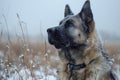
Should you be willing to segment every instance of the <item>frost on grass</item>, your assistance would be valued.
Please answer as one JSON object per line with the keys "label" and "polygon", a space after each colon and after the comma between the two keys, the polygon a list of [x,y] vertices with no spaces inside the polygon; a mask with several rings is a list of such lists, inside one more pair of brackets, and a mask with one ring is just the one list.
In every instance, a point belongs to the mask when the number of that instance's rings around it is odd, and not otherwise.
{"label": "frost on grass", "polygon": [[[56,52],[55,50],[51,51],[52,50],[48,49],[46,51],[42,48],[44,47],[44,44],[43,43],[39,43],[39,46],[36,46],[36,43],[32,44],[34,43],[29,44],[29,46],[24,45],[18,43],[14,43],[11,45],[9,44],[1,46],[6,48],[0,49],[0,80],[57,80],[57,72],[56,74],[57,69],[56,62],[58,61],[55,61],[56,56],[55,52]],[[42,45],[43,47],[41,47]]]}

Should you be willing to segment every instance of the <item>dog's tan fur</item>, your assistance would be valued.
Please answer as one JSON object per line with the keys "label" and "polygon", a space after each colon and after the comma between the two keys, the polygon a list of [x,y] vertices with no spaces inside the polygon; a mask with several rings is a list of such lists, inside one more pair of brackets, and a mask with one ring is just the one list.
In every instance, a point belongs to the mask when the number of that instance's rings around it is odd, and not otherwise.
{"label": "dog's tan fur", "polygon": [[[110,78],[108,77],[111,69],[111,65],[110,64],[102,54],[100,49],[99,46],[100,44],[98,39],[97,34],[94,27],[95,27],[94,24],[94,20],[90,25],[90,26],[92,29],[91,28],[91,33],[89,39],[86,41],[89,41],[89,44],[90,46],[86,48],[81,52],[80,50],[74,50],[74,49],[72,50],[71,48],[70,53],[72,57],[73,55],[76,60],[76,64],[80,64],[83,63],[87,64],[93,59],[95,59],[94,62],[90,63],[92,64],[87,65],[87,67],[83,69],[76,71],[74,72],[77,72],[77,80],[111,80],[107,78]],[[60,74],[61,80],[68,80],[69,78],[69,72],[67,71],[66,70],[67,63],[69,62],[66,58],[64,54],[65,54],[64,51],[60,50],[59,51],[59,56],[61,60],[62,63],[60,65],[60,72],[59,70]],[[73,79],[74,80],[74,77]],[[76,80],[76,77],[75,79]]]}
{"label": "dog's tan fur", "polygon": [[[89,47],[82,48],[82,50],[71,49],[70,52],[71,56],[76,60],[76,64],[80,64],[82,63],[88,64],[88,65],[87,66],[87,67],[80,70],[73,71],[75,72],[77,73],[77,75],[76,73],[77,77],[75,76],[74,78],[74,76],[70,79],[73,80],[110,80],[110,76],[108,75],[110,75],[111,65],[109,61],[108,61],[104,55],[102,55],[100,47],[101,44],[98,37],[97,33],[96,33],[94,20],[89,24],[90,28],[90,34],[88,40],[87,38],[88,46]],[[69,78],[69,71],[65,71],[69,69],[65,69],[67,68],[67,63],[69,63],[69,62],[66,58],[64,54],[65,54],[64,51],[60,50],[59,51],[58,50],[59,56],[61,60],[60,69],[59,73],[60,71],[60,79],[63,80],[68,80]],[[87,63],[89,63],[93,58],[95,60],[90,64]],[[71,19],[76,20],[76,16]],[[79,26],[80,26],[80,22],[79,24],[74,23]],[[76,22],[78,21],[74,21]],[[79,27],[78,29],[80,29]],[[77,38],[76,36],[75,38]]]}

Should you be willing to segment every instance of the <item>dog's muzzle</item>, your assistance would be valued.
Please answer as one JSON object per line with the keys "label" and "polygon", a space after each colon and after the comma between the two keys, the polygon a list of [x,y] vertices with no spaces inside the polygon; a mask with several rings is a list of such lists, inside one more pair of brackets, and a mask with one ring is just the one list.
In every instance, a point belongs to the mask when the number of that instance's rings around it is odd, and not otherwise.
{"label": "dog's muzzle", "polygon": [[53,27],[55,28],[51,28],[47,29],[48,36],[48,40],[50,44],[54,45],[55,47],[59,49],[59,48],[63,48],[68,47],[70,46],[70,42],[65,33],[64,30],[58,27]]}

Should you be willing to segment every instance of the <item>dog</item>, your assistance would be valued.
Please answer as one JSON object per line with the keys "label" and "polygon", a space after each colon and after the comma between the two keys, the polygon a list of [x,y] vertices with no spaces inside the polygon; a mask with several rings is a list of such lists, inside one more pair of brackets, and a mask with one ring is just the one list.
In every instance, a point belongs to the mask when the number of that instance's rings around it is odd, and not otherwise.
{"label": "dog", "polygon": [[59,25],[55,27],[49,28],[47,30],[48,36],[48,40],[50,44],[56,46],[54,47],[58,50],[58,54],[59,56],[61,61],[60,64],[60,68],[58,72],[59,76],[60,76],[60,80],[115,80],[115,79],[111,71],[112,65],[113,65],[113,61],[111,57],[108,56],[108,55],[103,48],[103,47],[97,33],[95,28],[95,24],[94,19],[89,0],[86,0],[81,10],[78,14],[74,15],[70,8],[68,4],[65,6],[64,19],[60,21]]}

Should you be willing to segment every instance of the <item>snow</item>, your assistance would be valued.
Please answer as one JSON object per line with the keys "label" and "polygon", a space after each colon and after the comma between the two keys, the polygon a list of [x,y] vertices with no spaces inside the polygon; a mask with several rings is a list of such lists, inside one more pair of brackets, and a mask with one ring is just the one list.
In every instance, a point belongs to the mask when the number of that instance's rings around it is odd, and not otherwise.
{"label": "snow", "polygon": [[[0,80],[56,80],[56,77],[54,76],[58,74],[56,74],[56,69],[51,70],[49,68],[49,66],[47,66],[47,70],[48,69],[50,70],[47,75],[46,73],[45,75],[44,69],[41,65],[39,69],[33,69],[33,71],[32,71],[28,68],[22,64],[16,65],[14,65],[11,63],[5,58],[4,59],[4,55],[3,51],[0,51]],[[24,57],[24,56],[22,53],[18,58],[20,59]],[[38,60],[38,56],[35,56],[35,59]],[[33,64],[33,62],[34,61],[30,60],[30,63]],[[33,65],[33,68],[35,68],[35,65]],[[49,56],[47,54],[44,56]],[[55,75],[52,75],[54,72]],[[8,63],[9,62],[9,64],[5,64]],[[20,67],[21,66],[23,67]]]}

